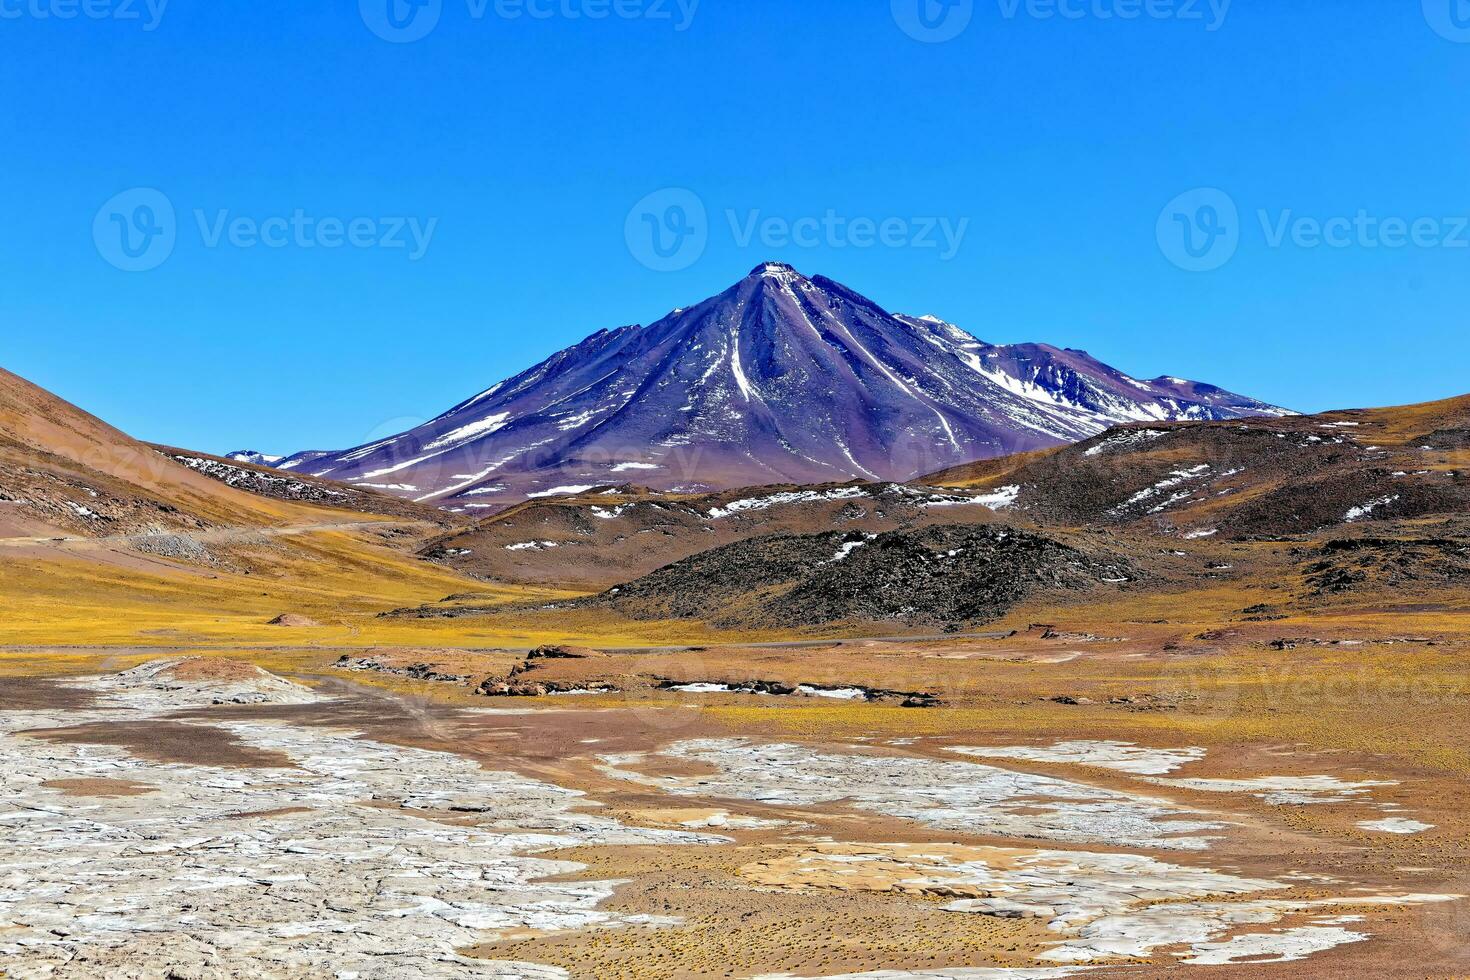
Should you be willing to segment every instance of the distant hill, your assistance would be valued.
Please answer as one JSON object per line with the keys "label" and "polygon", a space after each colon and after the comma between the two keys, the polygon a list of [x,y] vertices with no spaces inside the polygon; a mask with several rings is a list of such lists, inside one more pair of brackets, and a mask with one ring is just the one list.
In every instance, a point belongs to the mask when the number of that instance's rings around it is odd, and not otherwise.
{"label": "distant hill", "polygon": [[0,537],[112,537],[148,533],[188,532],[225,527],[266,527],[346,518],[345,511],[443,520],[447,515],[391,497],[314,480],[288,479],[281,473],[176,450],[164,450],[139,441],[18,376],[0,369]]}
{"label": "distant hill", "polygon": [[1187,538],[1247,538],[1307,534],[1340,526],[1470,513],[1470,396],[1397,408],[1330,412],[1321,415],[1198,424],[1153,424],[1124,426],[1076,445],[1010,459],[976,462],[928,475],[923,483],[1010,495],[1013,513],[1046,524],[1135,526]]}

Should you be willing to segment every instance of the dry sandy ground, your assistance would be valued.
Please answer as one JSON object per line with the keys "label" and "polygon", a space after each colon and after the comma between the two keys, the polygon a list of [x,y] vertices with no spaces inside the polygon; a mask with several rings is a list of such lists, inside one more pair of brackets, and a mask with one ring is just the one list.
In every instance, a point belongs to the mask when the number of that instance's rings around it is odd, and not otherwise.
{"label": "dry sandy ground", "polygon": [[[1470,789],[1465,785],[1465,680],[1456,644],[1336,646],[1278,654],[1181,657],[1144,637],[1021,637],[759,651],[730,648],[555,660],[532,670],[568,682],[617,681],[618,693],[494,699],[475,695],[477,680],[513,669],[522,655],[431,651],[355,651],[388,667],[436,664],[429,676],[338,666],[339,651],[276,649],[259,667],[222,657],[164,661],[116,650],[108,668],[68,660],[69,677],[47,677],[42,656],[0,678],[0,823],[0,972],[11,977],[285,976],[728,977],[1036,978],[1057,976],[1470,977]],[[934,709],[839,695],[855,687],[896,688],[938,695]],[[814,686],[805,696],[737,693],[750,679]],[[729,685],[737,692],[657,690],[651,680]],[[1374,667],[1341,687],[1346,662]]]}

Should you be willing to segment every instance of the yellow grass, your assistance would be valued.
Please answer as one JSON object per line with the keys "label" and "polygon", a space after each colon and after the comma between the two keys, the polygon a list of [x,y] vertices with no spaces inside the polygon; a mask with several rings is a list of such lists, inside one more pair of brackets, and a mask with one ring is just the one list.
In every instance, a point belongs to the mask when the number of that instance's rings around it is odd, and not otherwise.
{"label": "yellow grass", "polygon": [[[56,558],[8,557],[0,567],[0,616],[6,624],[7,645],[177,645],[313,643],[319,644],[420,642],[433,633],[464,643],[481,640],[461,627],[376,618],[384,610],[436,601],[456,592],[471,590],[492,594],[492,601],[549,600],[567,595],[552,590],[484,585],[345,532],[320,532],[296,537],[272,550],[267,561],[257,563],[270,571],[256,574],[171,569],[158,562],[142,569],[83,554]],[[320,628],[299,629],[267,626],[268,621],[285,612],[303,615],[323,624]]]}

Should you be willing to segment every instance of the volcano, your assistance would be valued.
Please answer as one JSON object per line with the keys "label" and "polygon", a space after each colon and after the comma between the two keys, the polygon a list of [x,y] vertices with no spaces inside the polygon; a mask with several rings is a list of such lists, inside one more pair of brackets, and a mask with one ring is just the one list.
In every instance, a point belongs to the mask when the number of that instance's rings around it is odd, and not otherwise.
{"label": "volcano", "polygon": [[622,484],[691,491],[761,484],[803,484],[849,480],[904,480],[956,464],[1083,440],[1125,422],[1229,419],[1291,412],[1207,384],[1171,377],[1137,380],[1079,351],[1039,344],[991,345],[936,317],[892,314],[857,292],[822,276],[807,278],[788,264],[764,263],[727,290],[692,307],[676,310],[655,323],[600,331],[408,432],[348,450],[301,452],[275,464],[456,509],[493,510],[519,501]]}

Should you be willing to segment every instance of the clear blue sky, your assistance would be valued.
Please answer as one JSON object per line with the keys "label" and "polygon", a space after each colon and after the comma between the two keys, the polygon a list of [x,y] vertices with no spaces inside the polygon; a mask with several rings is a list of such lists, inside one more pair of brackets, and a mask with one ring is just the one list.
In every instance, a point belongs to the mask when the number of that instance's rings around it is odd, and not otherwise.
{"label": "clear blue sky", "polygon": [[[888,0],[702,0],[688,24],[676,0],[617,0],[638,17],[570,18],[615,0],[539,0],[554,17],[473,15],[479,0],[442,0],[434,30],[412,44],[383,41],[385,0],[235,3],[172,0],[156,21],[143,0],[86,0],[107,19],[54,17],[82,0],[0,0],[0,119],[4,233],[0,235],[0,362],[140,437],[208,450],[338,448],[426,417],[602,327],[648,321],[720,290],[769,257],[843,281],[896,311],[939,314],[994,342],[1041,340],[1084,349],[1133,374],[1192,376],[1304,410],[1415,401],[1470,391],[1470,247],[1384,246],[1374,231],[1349,233],[1346,247],[1274,245],[1258,217],[1449,219],[1470,215],[1470,32],[1422,12],[1419,0],[1237,0],[1221,24],[1202,0],[1198,18],[1106,18],[1131,0],[1071,0],[1077,19],[1007,0],[975,0],[969,26],[943,43],[923,43],[905,33]],[[405,249],[208,245],[194,212],[207,218],[372,218],[370,241],[396,216],[438,221],[422,258]],[[969,219],[956,255],[819,234],[815,245],[739,240],[725,216]],[[159,189],[178,215],[173,253],[152,271],[126,273],[103,259],[93,225],[105,201],[134,187]],[[630,211],[648,193],[687,187],[708,210],[707,247],[687,269],[656,271],[639,262],[624,233]],[[1237,252],[1213,272],[1182,270],[1160,243],[1176,219],[1206,224],[1197,196],[1175,218],[1160,213],[1176,196],[1200,187],[1222,189],[1239,211]],[[1438,220],[1420,235],[1456,239],[1458,222]],[[121,221],[146,218],[125,198]]]}

